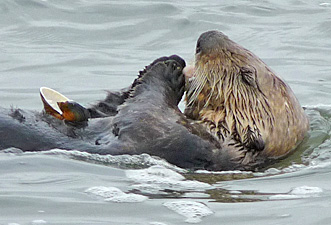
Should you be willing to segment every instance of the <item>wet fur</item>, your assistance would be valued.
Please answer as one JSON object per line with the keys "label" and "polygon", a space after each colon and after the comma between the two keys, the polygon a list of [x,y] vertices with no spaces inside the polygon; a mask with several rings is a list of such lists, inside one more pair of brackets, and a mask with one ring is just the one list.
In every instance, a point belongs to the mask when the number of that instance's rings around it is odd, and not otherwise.
{"label": "wet fur", "polygon": [[243,165],[256,164],[258,157],[273,158],[281,157],[287,154],[297,146],[304,138],[309,126],[307,117],[288,85],[273,73],[266,64],[251,52],[232,41],[219,31],[210,31],[201,35],[197,44],[197,49],[194,78],[188,85],[187,100],[188,104],[185,113],[190,118],[201,122],[211,134],[218,138],[223,145],[230,140],[237,146],[237,154]]}
{"label": "wet fur", "polygon": [[[222,170],[233,169],[243,169],[231,159],[228,153],[223,151],[216,139],[201,126],[187,119],[179,110],[177,106],[184,92],[184,78],[182,72],[185,62],[177,56],[159,58],[143,70],[127,91],[112,95],[104,101],[106,106],[92,108],[88,110],[95,110],[95,118],[90,119],[87,127],[83,129],[78,129],[74,126],[69,126],[58,120],[44,113],[15,109],[11,110],[0,108],[0,149],[15,147],[25,151],[39,151],[57,148],[70,150],[71,149],[92,153],[117,155],[122,154],[138,154],[147,153],[154,156],[158,156],[180,167],[194,169]],[[105,116],[112,113],[116,116]]]}

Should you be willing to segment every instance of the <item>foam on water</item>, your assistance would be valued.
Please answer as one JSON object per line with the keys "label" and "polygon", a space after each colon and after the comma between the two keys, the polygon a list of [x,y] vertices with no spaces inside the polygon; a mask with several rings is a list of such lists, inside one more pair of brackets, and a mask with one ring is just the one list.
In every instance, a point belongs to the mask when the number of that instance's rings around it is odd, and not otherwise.
{"label": "foam on water", "polygon": [[40,220],[34,220],[32,221],[32,225],[46,224],[48,223],[44,220],[38,219]]}
{"label": "foam on water", "polygon": [[167,224],[159,222],[150,222],[149,225],[167,225]]}
{"label": "foam on water", "polygon": [[[38,219],[39,220],[35,220],[31,221],[31,224],[34,225],[46,224],[48,223],[44,220]],[[6,225],[21,225],[18,223],[9,223]]]}
{"label": "foam on water", "polygon": [[262,177],[267,176],[280,174],[285,173],[289,173],[299,171],[307,168],[311,168],[313,166],[308,166],[301,164],[293,164],[289,166],[284,168],[272,168],[272,167],[262,172],[242,171],[236,171],[238,170],[232,171],[214,171],[198,170],[194,172],[197,174],[204,174],[223,175],[245,175],[255,177]]}
{"label": "foam on water", "polygon": [[134,170],[127,170],[125,175],[136,183],[131,187],[145,193],[153,194],[162,193],[162,190],[169,189],[175,191],[203,191],[212,188],[212,186],[206,183],[190,180],[185,180],[185,177],[177,172],[159,165],[155,165],[150,167],[146,169]]}
{"label": "foam on water", "polygon": [[84,192],[97,196],[104,198],[105,201],[108,201],[120,203],[135,203],[142,202],[148,199],[148,197],[141,195],[131,193],[127,194],[115,187],[107,187],[99,186],[97,187],[93,187],[89,188]]}
{"label": "foam on water", "polygon": [[[48,223],[44,220],[34,220],[30,223],[33,225],[46,224]],[[21,225],[18,223],[9,223],[6,225]]]}
{"label": "foam on water", "polygon": [[318,187],[301,186],[299,187],[294,188],[287,194],[280,194],[274,195],[269,197],[270,200],[277,200],[292,199],[305,198],[314,197],[318,197],[323,191],[322,189]]}
{"label": "foam on water", "polygon": [[319,193],[321,193],[324,191],[321,188],[317,187],[301,186],[302,187],[297,187],[291,190],[290,193],[291,194],[297,195],[301,195],[312,196]]}
{"label": "foam on water", "polygon": [[308,167],[308,166],[301,164],[295,164],[291,165],[287,167],[282,169],[281,172],[287,173],[294,172],[305,169],[309,168]]}
{"label": "foam on water", "polygon": [[179,214],[186,217],[187,218],[184,222],[193,223],[197,223],[201,222],[202,217],[208,216],[213,214],[213,212],[209,207],[202,203],[193,201],[174,201],[172,202],[168,202],[164,203],[164,207],[165,206],[169,209],[174,211]]}
{"label": "foam on water", "polygon": [[321,6],[327,7],[331,6],[331,3],[327,2],[324,2],[319,4]]}

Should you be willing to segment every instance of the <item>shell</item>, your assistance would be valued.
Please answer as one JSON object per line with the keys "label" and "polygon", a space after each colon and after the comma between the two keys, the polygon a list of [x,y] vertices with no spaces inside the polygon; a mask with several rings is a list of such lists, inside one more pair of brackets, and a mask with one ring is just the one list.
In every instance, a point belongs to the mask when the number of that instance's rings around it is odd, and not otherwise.
{"label": "shell", "polygon": [[58,92],[50,88],[45,87],[41,87],[40,90],[40,94],[42,101],[44,105],[44,108],[47,113],[57,118],[62,120],[64,119],[62,115],[63,113],[59,107],[57,102],[61,102],[72,101],[66,97]]}

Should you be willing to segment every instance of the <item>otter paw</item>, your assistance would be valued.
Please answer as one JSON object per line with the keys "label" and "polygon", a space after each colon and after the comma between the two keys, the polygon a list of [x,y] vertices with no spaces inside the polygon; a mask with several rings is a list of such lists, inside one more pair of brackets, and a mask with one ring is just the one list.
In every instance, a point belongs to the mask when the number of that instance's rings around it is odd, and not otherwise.
{"label": "otter paw", "polygon": [[253,130],[248,126],[246,129],[244,141],[243,145],[247,148],[253,150],[258,151],[262,151],[265,147],[265,143],[262,137],[258,131],[254,130]]}
{"label": "otter paw", "polygon": [[164,74],[166,78],[169,82],[170,84],[170,88],[174,91],[179,95],[182,95],[184,91],[185,81],[185,79],[183,73],[182,74],[183,67],[180,63],[174,60],[170,59],[165,62],[166,66],[166,69]]}
{"label": "otter paw", "polygon": [[159,62],[165,62],[169,60],[173,60],[176,61],[183,69],[186,65],[185,62],[182,58],[177,55],[172,55],[168,57],[166,57],[166,56],[155,59],[148,67],[147,65],[147,69],[149,69],[153,66]]}

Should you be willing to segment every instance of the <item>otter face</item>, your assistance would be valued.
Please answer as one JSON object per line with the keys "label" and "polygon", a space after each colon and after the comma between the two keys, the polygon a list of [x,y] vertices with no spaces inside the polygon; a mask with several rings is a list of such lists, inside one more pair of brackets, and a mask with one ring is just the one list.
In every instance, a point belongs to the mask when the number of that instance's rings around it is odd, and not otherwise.
{"label": "otter face", "polygon": [[234,43],[224,34],[218,31],[209,31],[201,34],[197,42],[195,60],[195,66],[187,67],[184,69],[185,77],[192,77],[191,81],[187,85],[187,105],[191,106],[199,102],[199,107],[200,109],[210,104],[212,99],[221,100],[219,96],[224,95],[220,92],[223,88],[221,83],[220,83],[224,76],[231,74],[237,74],[240,69],[235,65],[235,61],[231,59],[231,47]]}
{"label": "otter face", "polygon": [[248,62],[254,56],[249,51],[232,41],[225,35],[218,31],[209,31],[202,34],[197,41],[195,64],[192,77],[187,86],[187,106],[185,113],[189,118],[202,121],[206,126],[209,131],[221,140],[230,137],[248,149],[264,150],[265,146],[265,142],[261,135],[261,130],[264,130],[265,123],[272,124],[273,118],[268,100],[262,92],[256,79],[258,71],[252,64],[257,64],[261,61],[254,61]]}
{"label": "otter face", "polygon": [[199,111],[205,108],[211,107],[215,110],[218,107],[223,105],[231,95],[257,96],[261,94],[257,80],[258,71],[253,64],[257,64],[258,69],[262,61],[255,60],[256,57],[249,51],[232,41],[225,35],[218,31],[209,31],[201,34],[197,42],[195,60],[195,65],[186,67],[183,72],[187,78],[191,78],[187,84],[187,107],[197,107]]}

